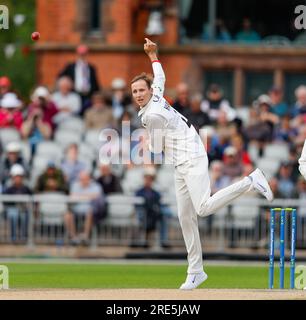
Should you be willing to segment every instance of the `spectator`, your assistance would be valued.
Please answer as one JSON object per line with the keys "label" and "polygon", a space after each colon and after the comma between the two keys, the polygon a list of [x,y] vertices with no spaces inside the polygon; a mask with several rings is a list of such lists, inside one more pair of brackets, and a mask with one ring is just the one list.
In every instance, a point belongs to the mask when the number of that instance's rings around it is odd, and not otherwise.
{"label": "spectator", "polygon": [[105,164],[101,164],[99,167],[100,175],[96,181],[101,186],[104,191],[105,195],[107,195],[113,193],[120,193],[122,192],[122,188],[120,182],[120,181],[117,176],[112,173],[112,169],[110,165]]}
{"label": "spectator", "polygon": [[249,124],[245,129],[245,135],[249,141],[256,141],[258,144],[261,150],[265,144],[273,139],[274,126],[279,123],[279,117],[271,112],[271,99],[266,95],[260,95],[256,101],[254,101],[253,106],[250,111],[250,120]]}
{"label": "spectator", "polygon": [[201,139],[205,147],[208,156],[209,162],[210,163],[211,163],[215,160],[222,160],[223,153],[222,142],[220,145],[214,127],[210,126],[206,126],[206,127],[200,129],[200,133]]}
{"label": "spectator", "polygon": [[173,104],[173,108],[174,108],[183,115],[185,115],[189,112],[190,108],[190,102],[189,87],[187,83],[182,82],[178,84],[176,88],[176,98]]}
{"label": "spectator", "polygon": [[[79,94],[82,100],[82,107],[84,108],[86,100],[89,100],[91,95],[95,92],[100,90],[100,86],[97,78],[96,71],[95,67],[87,61],[87,57],[89,50],[87,46],[82,44],[77,47],[76,51],[77,57],[75,62],[69,64],[60,72],[59,77],[65,76],[69,77],[73,81],[75,93],[76,92]],[[84,110],[82,110],[81,113],[82,115]]]}
{"label": "spectator", "polygon": [[[73,245],[79,243],[80,241],[87,244],[88,242],[92,227],[94,222],[96,222],[100,219],[105,217],[105,202],[104,193],[100,185],[91,179],[90,174],[85,171],[81,171],[79,175],[78,181],[74,182],[70,189],[71,200],[75,199],[77,203],[71,206],[71,212],[67,213],[65,217],[65,221],[68,232],[68,235],[72,241]],[[75,222],[75,217],[80,219],[85,219],[83,231],[78,237]]]}
{"label": "spectator", "polygon": [[131,98],[129,94],[127,94],[126,90],[126,83],[123,79],[119,78],[114,78],[111,85],[112,89],[111,99],[110,104],[112,107],[112,111],[114,119],[119,120],[122,116],[124,112],[132,102],[131,103]]}
{"label": "spectator", "polygon": [[199,93],[192,95],[190,102],[190,109],[185,111],[186,116],[190,122],[195,128],[198,132],[201,127],[211,124],[208,115],[202,111],[201,110],[202,95]]}
{"label": "spectator", "polygon": [[52,192],[62,192],[67,194],[68,192],[68,186],[65,180],[64,175],[61,169],[57,168],[54,162],[49,160],[46,170],[39,176],[35,187],[35,192],[37,193]]}
{"label": "spectator", "polygon": [[202,40],[206,42],[207,41],[214,40],[220,42],[227,43],[231,42],[232,38],[230,33],[227,28],[223,20],[222,19],[218,19],[216,20],[215,35],[215,39],[211,39],[209,32],[209,24],[204,24],[204,26],[202,36]]}
{"label": "spectator", "polygon": [[245,147],[243,139],[241,135],[236,135],[231,138],[231,145],[235,147],[237,151],[238,156],[241,160],[243,164],[244,165],[251,164],[251,160],[249,155],[247,151],[246,152]]}
{"label": "spectator", "polygon": [[111,108],[106,104],[106,101],[104,95],[100,93],[94,93],[91,99],[92,103],[91,107],[85,112],[85,123],[86,129],[91,129],[98,130],[106,128],[116,127],[115,122],[115,120],[113,116]]}
{"label": "spectator", "polygon": [[[18,241],[18,225],[20,226],[19,239],[23,241],[27,239],[28,221],[28,208],[26,203],[8,202],[5,206],[6,215],[10,224],[10,234],[12,243]],[[3,194],[14,195],[31,195],[32,193],[30,189],[24,183],[24,178],[25,172],[23,168],[20,164],[14,164],[11,168],[10,173],[12,180],[12,185],[4,190]]]}
{"label": "spectator", "polygon": [[256,31],[252,29],[252,25],[250,19],[248,18],[244,18],[242,22],[242,30],[238,32],[236,36],[236,40],[239,42],[250,43],[255,43],[260,41],[260,36]]}
{"label": "spectator", "polygon": [[23,174],[24,178],[26,175],[27,177],[29,172],[28,167],[23,158],[21,154],[21,147],[19,143],[17,142],[11,142],[7,144],[6,149],[6,154],[4,158],[2,159],[0,173],[1,171],[1,182],[3,186],[6,186],[10,178],[11,177],[10,172],[12,168],[15,164],[19,164],[23,169],[24,170]]}
{"label": "spectator", "polygon": [[221,160],[216,160],[211,163],[210,168],[210,172],[211,190],[211,194],[213,194],[222,189],[230,185],[231,184],[231,180],[229,176],[223,174],[224,166]]}
{"label": "spectator", "polygon": [[306,112],[306,86],[304,85],[300,85],[300,86],[296,88],[295,93],[296,101],[292,108],[292,116],[295,117],[299,115],[300,114],[305,114]]}
{"label": "spectator", "polygon": [[144,229],[145,235],[145,241],[144,246],[148,248],[151,244],[152,239],[151,239],[154,232],[156,230],[158,221],[160,221],[160,241],[162,247],[168,247],[167,241],[168,237],[168,227],[167,225],[168,213],[167,208],[162,208],[160,201],[161,197],[160,193],[154,190],[152,186],[156,175],[156,171],[154,167],[149,167],[145,169],[144,178],[144,186],[137,191],[136,192],[136,196],[144,198],[144,205],[136,205],[136,213],[138,217],[140,225]]}
{"label": "spectator", "polygon": [[72,144],[70,145],[69,145],[66,151],[65,157],[61,165],[61,168],[65,176],[65,178],[69,185],[73,183],[78,179],[80,172],[86,169],[86,164],[78,159],[78,145],[76,144]]}
{"label": "spectator", "polygon": [[276,127],[274,137],[275,140],[278,141],[286,143],[291,144],[293,143],[295,139],[298,134],[298,132],[297,128],[292,127],[290,121],[291,121],[291,117],[289,115],[285,115],[280,121],[280,124]]}
{"label": "spectator", "polygon": [[5,94],[11,92],[11,82],[9,78],[5,76],[1,76],[3,77],[0,77],[0,101],[4,96]]}
{"label": "spectator", "polygon": [[279,189],[279,183],[277,178],[276,177],[272,177],[269,182],[269,184],[274,195],[274,198],[277,199],[283,198],[283,196],[280,190]]}
{"label": "spectator", "polygon": [[234,120],[236,116],[236,111],[232,108],[227,100],[223,98],[223,92],[220,87],[216,84],[212,84],[209,88],[207,92],[207,99],[203,100],[201,106],[201,110],[206,113],[207,113],[211,121],[216,122],[219,115],[220,111],[224,111],[225,112],[227,116],[227,120],[230,121]]}
{"label": "spectator", "polygon": [[0,110],[0,128],[13,128],[17,130],[20,130],[22,125],[23,119],[22,114],[20,110],[22,103],[17,97],[14,93],[6,93],[0,102],[1,109]]}
{"label": "spectator", "polygon": [[66,76],[62,76],[58,81],[58,90],[52,96],[52,100],[57,107],[59,112],[55,115],[54,119],[54,123],[58,125],[60,122],[66,121],[75,116],[79,114],[81,110],[81,101],[80,96],[76,93],[72,91],[73,84],[71,79]]}
{"label": "spectator", "polygon": [[272,112],[280,117],[282,117],[286,115],[289,111],[289,108],[286,102],[283,101],[283,97],[284,95],[283,91],[280,87],[276,86],[273,86],[269,91],[269,96],[271,100],[271,108]]}
{"label": "spectator", "polygon": [[53,120],[54,117],[58,111],[57,107],[56,106],[50,99],[50,94],[47,88],[42,86],[38,86],[34,91],[34,92],[31,97],[32,101],[28,109],[28,113],[27,118],[30,119],[35,118],[36,115],[40,120],[41,118],[41,123],[48,124],[49,126],[52,130],[55,128],[55,124]]}
{"label": "spectator", "polygon": [[241,162],[238,156],[237,150],[236,148],[232,146],[228,146],[224,151],[224,157],[223,155],[224,161],[224,168],[223,173],[231,178],[231,180],[238,177],[239,176],[241,176],[243,171],[243,167]]}
{"label": "spectator", "polygon": [[278,180],[278,188],[282,199],[283,198],[291,198],[294,196],[295,190],[295,184],[293,180],[292,179],[292,165],[288,162],[282,162],[280,166],[280,168],[276,176]]}
{"label": "spectator", "polygon": [[23,139],[28,140],[31,147],[31,151],[32,155],[35,154],[37,145],[41,142],[50,139],[52,134],[52,130],[51,126],[48,121],[44,118],[42,109],[36,108],[30,112],[25,120],[22,125],[21,130],[21,135]]}

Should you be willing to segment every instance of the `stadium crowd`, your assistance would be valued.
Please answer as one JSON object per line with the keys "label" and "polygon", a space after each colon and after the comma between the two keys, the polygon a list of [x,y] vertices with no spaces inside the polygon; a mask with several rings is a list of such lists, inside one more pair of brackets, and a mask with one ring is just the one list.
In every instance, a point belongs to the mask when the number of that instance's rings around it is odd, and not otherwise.
{"label": "stadium crowd", "polygon": [[[170,216],[169,209],[160,203],[161,194],[165,191],[159,184],[156,178],[163,166],[146,166],[143,179],[140,184],[134,184],[132,172],[140,166],[132,163],[112,166],[106,163],[99,163],[99,134],[102,129],[116,129],[120,138],[125,137],[122,121],[130,121],[131,127],[130,132],[141,127],[137,108],[132,101],[128,84],[121,78],[114,78],[109,92],[100,86],[93,66],[87,62],[88,47],[82,45],[78,47],[76,61],[60,72],[53,91],[42,85],[37,86],[29,96],[30,102],[22,101],[14,89],[8,75],[0,75],[0,91],[1,191],[5,194],[36,194],[52,192],[58,192],[89,201],[70,205],[65,218],[65,226],[72,242],[87,241],[94,223],[104,218],[107,214],[105,195],[122,192],[143,197],[146,201],[141,210],[137,207],[140,222],[145,215],[150,225],[146,228],[147,234],[156,229],[156,221],[165,215]],[[192,92],[186,82],[177,84],[175,97],[167,97],[172,106],[185,116],[201,134],[210,160],[211,188],[213,193],[227,186],[243,176],[247,175],[257,166],[262,168],[268,176],[276,198],[306,198],[306,183],[298,171],[298,161],[306,136],[306,85],[301,84],[295,91],[296,101],[294,105],[290,105],[285,101],[283,88],[274,86],[263,93],[249,107],[234,107],[224,96],[222,88],[217,84],[210,85],[205,92]],[[16,242],[16,226],[22,224],[25,231],[21,234],[26,238],[27,222],[24,206],[15,203],[6,203],[5,208],[5,216],[11,224],[11,240]],[[77,235],[74,216],[84,217],[84,229]],[[167,247],[167,225],[163,221],[160,239],[163,245]],[[124,153],[124,140],[120,152]],[[171,183],[164,187],[171,189]]]}

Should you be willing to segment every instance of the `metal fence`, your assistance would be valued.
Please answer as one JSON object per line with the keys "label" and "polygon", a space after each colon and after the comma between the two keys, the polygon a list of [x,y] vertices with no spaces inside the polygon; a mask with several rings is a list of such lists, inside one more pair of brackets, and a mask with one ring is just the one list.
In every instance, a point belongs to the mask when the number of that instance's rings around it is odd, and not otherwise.
{"label": "metal fence", "polygon": [[[29,196],[23,195],[0,195],[0,244],[8,244],[13,243],[33,246],[43,244],[56,245],[65,245],[70,244],[66,227],[65,218],[72,204],[86,202],[85,200],[75,199],[65,195],[56,193]],[[224,251],[228,248],[268,248],[269,232],[269,210],[272,204],[265,200],[257,198],[249,198],[245,197],[235,201],[215,214],[204,218],[198,218],[201,238],[206,249],[211,248],[215,250]],[[116,194],[106,197],[108,214],[106,218],[94,224],[90,236],[88,245],[95,247],[102,245],[143,245],[147,239],[145,214],[144,219],[140,219],[135,209],[136,205],[140,206],[145,202],[142,198]],[[178,219],[175,199],[163,199],[164,210],[164,220],[158,220],[156,231],[152,232],[150,241],[153,246],[160,246],[164,240],[171,246],[177,247],[184,246],[182,235]],[[273,207],[290,207],[297,208],[298,221],[297,236],[297,248],[306,248],[306,199],[276,199],[272,203]],[[84,226],[84,217],[74,217],[76,230],[80,232]],[[289,231],[290,223],[288,218],[287,226]]]}

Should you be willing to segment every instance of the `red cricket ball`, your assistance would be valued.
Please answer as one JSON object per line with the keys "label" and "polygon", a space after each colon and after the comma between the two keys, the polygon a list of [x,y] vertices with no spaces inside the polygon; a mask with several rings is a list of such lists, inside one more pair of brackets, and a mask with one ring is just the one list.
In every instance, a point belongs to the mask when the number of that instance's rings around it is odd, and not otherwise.
{"label": "red cricket ball", "polygon": [[40,36],[40,33],[36,31],[32,33],[31,37],[33,41],[35,41],[39,40]]}

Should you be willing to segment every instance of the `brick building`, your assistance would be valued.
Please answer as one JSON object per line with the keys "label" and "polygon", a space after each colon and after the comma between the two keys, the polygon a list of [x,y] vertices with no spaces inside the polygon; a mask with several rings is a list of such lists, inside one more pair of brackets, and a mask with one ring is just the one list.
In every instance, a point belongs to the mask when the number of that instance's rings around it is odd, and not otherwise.
{"label": "brick building", "polygon": [[268,86],[273,84],[284,85],[291,90],[295,87],[296,83],[306,80],[304,75],[306,68],[306,47],[284,46],[277,47],[260,45],[252,46],[215,44],[192,42],[181,44],[180,39],[180,28],[179,19],[180,15],[179,0],[62,0],[37,0],[37,29],[41,34],[41,39],[36,47],[37,53],[37,78],[39,82],[52,87],[58,73],[66,63],[74,60],[76,46],[81,42],[89,45],[90,50],[89,61],[96,65],[100,82],[104,88],[109,88],[113,77],[122,77],[128,82],[133,76],[143,71],[150,71],[150,65],[143,51],[143,40],[150,10],[157,3],[162,3],[163,13],[164,34],[152,38],[160,44],[160,50],[159,54],[166,71],[168,94],[172,94],[175,86],[179,81],[184,80],[188,81],[194,91],[205,89],[210,81],[219,82],[226,88],[225,92],[233,103],[238,106],[250,103],[250,97],[254,98],[257,93],[255,82],[260,86],[263,82]]}

